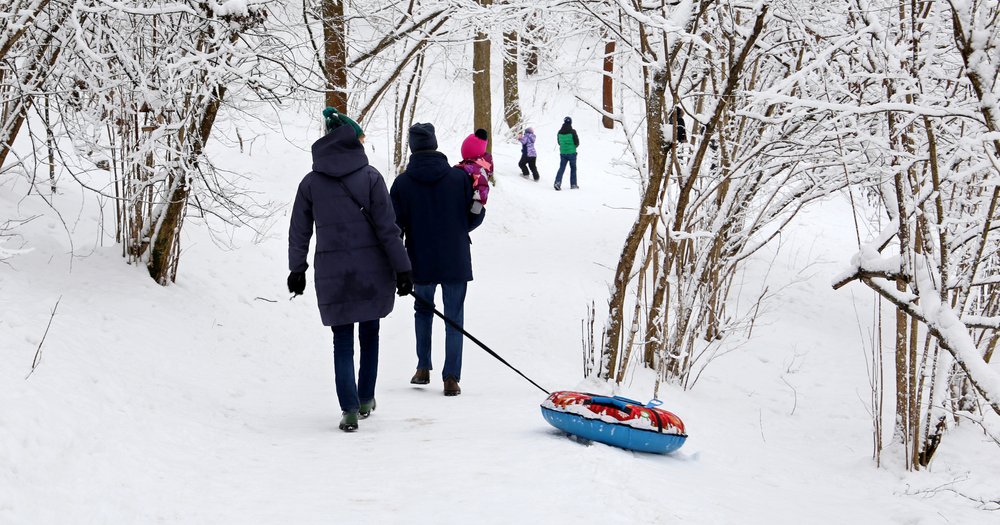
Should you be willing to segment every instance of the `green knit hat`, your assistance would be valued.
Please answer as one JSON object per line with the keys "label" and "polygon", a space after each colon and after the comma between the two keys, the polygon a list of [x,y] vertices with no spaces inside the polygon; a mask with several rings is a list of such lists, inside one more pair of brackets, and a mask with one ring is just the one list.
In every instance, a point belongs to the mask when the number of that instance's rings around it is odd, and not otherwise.
{"label": "green knit hat", "polygon": [[352,119],[338,112],[338,110],[332,107],[326,107],[322,112],[326,129],[326,133],[329,133],[342,125],[348,125],[353,128],[358,138],[364,136],[364,133],[361,127]]}

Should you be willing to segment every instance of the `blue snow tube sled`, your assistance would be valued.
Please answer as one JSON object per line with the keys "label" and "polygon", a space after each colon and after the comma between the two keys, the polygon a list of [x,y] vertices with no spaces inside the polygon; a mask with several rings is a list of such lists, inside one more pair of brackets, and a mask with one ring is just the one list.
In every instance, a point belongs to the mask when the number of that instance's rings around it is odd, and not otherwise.
{"label": "blue snow tube sled", "polygon": [[630,399],[618,396],[610,397],[571,391],[559,391],[551,394],[541,405],[542,414],[548,423],[562,431],[582,438],[634,451],[662,454],[673,452],[682,446],[686,439],[683,422],[675,415],[658,407],[660,402],[655,400],[646,405]]}

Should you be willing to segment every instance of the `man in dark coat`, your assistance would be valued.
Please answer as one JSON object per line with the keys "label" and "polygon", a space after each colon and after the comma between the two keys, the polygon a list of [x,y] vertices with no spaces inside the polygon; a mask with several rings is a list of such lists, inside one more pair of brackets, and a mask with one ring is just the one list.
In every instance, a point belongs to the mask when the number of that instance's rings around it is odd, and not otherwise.
{"label": "man in dark coat", "polygon": [[[299,185],[292,212],[289,233],[289,291],[296,295],[304,293],[307,253],[315,224],[316,244],[314,259],[315,286],[321,318],[324,325],[331,326],[334,336],[335,377],[339,401],[344,414],[340,427],[344,431],[356,430],[358,418],[365,418],[375,407],[374,395],[378,361],[379,319],[389,314],[393,307],[395,291],[404,296],[413,287],[410,278],[411,265],[402,243],[385,183],[380,173],[369,165],[362,143],[363,133],[358,125],[332,108],[324,111],[328,133],[312,145],[313,171],[306,175]],[[357,385],[354,373],[354,325],[359,322],[360,362]]]}
{"label": "man in dark coat", "polygon": [[[394,181],[390,192],[397,222],[403,233],[406,248],[413,266],[414,295],[427,303],[415,301],[415,329],[418,364],[411,384],[429,384],[429,372],[432,368],[431,353],[433,311],[432,306],[437,286],[441,285],[444,315],[459,325],[464,323],[464,303],[468,282],[473,279],[469,233],[483,222],[485,210],[478,214],[470,213],[474,195],[471,180],[464,170],[451,166],[444,154],[437,151],[437,142],[433,125],[426,123],[416,123],[410,128],[408,138],[411,154],[407,168]],[[442,375],[445,395],[451,396],[460,394],[463,336],[459,330],[446,325],[445,359]]]}

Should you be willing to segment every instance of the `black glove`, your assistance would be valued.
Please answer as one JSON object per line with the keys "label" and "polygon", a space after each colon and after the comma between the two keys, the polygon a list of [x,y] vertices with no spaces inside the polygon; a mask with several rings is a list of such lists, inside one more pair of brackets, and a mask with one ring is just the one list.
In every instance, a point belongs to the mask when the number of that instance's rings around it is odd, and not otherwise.
{"label": "black glove", "polygon": [[304,293],[306,282],[305,272],[291,272],[287,279],[288,291],[294,295],[301,295]]}
{"label": "black glove", "polygon": [[411,274],[411,272],[401,272],[396,274],[396,288],[398,296],[405,296],[411,294],[413,290],[413,284]]}

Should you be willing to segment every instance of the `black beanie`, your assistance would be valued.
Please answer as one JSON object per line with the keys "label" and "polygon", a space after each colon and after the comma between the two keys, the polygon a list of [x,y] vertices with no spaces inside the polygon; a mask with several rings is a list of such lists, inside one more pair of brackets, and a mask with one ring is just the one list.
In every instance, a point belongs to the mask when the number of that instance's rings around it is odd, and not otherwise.
{"label": "black beanie", "polygon": [[437,150],[438,146],[435,134],[434,126],[430,123],[415,123],[410,128],[408,134],[408,144],[412,152],[425,151],[433,151]]}
{"label": "black beanie", "polygon": [[488,140],[488,134],[486,130],[481,128],[477,129],[476,128],[474,135],[478,138],[485,141]]}
{"label": "black beanie", "polygon": [[564,118],[564,123],[567,124],[572,124],[572,119],[568,116]]}

